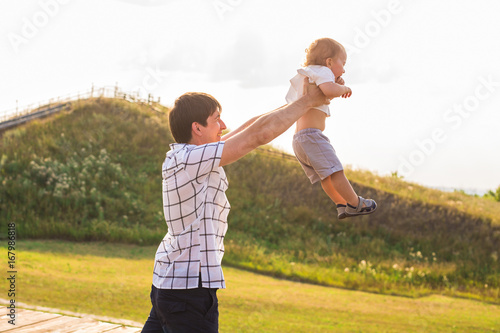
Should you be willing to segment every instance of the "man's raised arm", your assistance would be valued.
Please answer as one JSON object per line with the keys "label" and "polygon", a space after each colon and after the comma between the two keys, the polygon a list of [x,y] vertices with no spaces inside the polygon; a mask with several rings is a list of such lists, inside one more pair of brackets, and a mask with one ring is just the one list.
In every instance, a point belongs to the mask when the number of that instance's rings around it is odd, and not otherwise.
{"label": "man's raised arm", "polygon": [[260,146],[268,143],[283,133],[311,108],[329,103],[329,101],[317,86],[308,85],[307,94],[296,101],[288,105],[261,116],[247,127],[232,136],[228,136],[223,149],[220,166],[223,166],[234,162],[256,148]]}
{"label": "man's raised arm", "polygon": [[221,141],[226,141],[231,137],[239,133],[244,130],[252,124],[258,119],[261,117],[276,111],[286,106],[287,105],[285,105],[266,113],[254,117],[245,122],[244,124],[240,126],[235,130],[231,131],[225,135],[221,138]]}

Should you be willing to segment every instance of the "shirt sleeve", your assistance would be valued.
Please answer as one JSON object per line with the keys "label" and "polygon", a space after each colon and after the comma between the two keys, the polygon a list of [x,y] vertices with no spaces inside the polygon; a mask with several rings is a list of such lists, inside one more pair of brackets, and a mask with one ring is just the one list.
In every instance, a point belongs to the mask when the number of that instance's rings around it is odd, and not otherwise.
{"label": "shirt sleeve", "polygon": [[335,82],[335,77],[331,70],[329,68],[325,67],[319,67],[321,68],[314,69],[312,72],[312,77],[314,81],[318,86],[323,83],[330,82]]}
{"label": "shirt sleeve", "polygon": [[190,176],[190,178],[195,179],[200,183],[213,171],[217,170],[219,167],[224,145],[223,141],[216,142],[197,146],[190,150],[186,155],[185,166],[185,170]]}
{"label": "shirt sleeve", "polygon": [[301,74],[306,75],[311,83],[314,83],[319,86],[320,84],[328,82],[335,82],[335,76],[329,68],[325,66],[309,66],[311,67],[306,67],[297,71]]}

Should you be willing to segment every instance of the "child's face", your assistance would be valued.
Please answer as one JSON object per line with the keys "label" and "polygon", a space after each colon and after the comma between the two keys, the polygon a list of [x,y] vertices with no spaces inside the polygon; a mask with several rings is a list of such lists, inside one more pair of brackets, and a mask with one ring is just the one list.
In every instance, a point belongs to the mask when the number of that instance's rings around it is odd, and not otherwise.
{"label": "child's face", "polygon": [[337,56],[333,58],[328,58],[326,62],[327,67],[332,71],[335,76],[335,80],[342,76],[343,73],[345,73],[344,67],[346,63],[346,60],[347,56],[345,52],[343,52]]}

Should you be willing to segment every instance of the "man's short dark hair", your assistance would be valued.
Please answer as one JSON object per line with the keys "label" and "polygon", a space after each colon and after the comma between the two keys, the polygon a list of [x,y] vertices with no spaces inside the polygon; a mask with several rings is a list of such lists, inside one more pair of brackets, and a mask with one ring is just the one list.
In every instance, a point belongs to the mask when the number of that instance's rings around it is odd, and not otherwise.
{"label": "man's short dark hair", "polygon": [[173,107],[169,114],[169,124],[172,135],[177,143],[188,143],[191,139],[192,122],[197,122],[206,127],[208,117],[216,111],[221,111],[221,104],[212,96],[205,93],[190,92],[184,94],[177,98]]}

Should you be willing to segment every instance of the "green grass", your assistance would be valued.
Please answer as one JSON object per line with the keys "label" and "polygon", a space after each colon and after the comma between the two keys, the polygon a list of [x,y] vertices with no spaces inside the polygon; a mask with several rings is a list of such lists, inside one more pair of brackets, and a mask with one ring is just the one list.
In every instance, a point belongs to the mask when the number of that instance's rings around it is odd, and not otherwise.
{"label": "green grass", "polygon": [[[393,295],[418,296],[436,294],[455,296],[500,303],[500,203],[490,199],[471,196],[459,192],[447,193],[408,183],[396,177],[382,177],[366,171],[345,170],[359,195],[376,199],[379,204],[378,212],[372,215],[339,221],[332,203],[318,184],[311,185],[296,161],[259,150],[225,168],[230,184],[227,194],[232,207],[228,220],[229,229],[225,239],[226,249],[225,262],[230,265],[287,279]],[[119,100],[94,99],[73,104],[70,109],[54,117],[30,123],[3,133],[0,143],[0,240],[6,231],[8,222],[15,222],[19,239],[58,239],[74,241],[100,241],[157,246],[167,230],[162,214],[161,189],[161,164],[172,140],[168,127],[166,113],[158,113],[146,107]]]}
{"label": "green grass", "polygon": [[[468,300],[435,295],[416,299],[375,294],[293,282],[256,274],[226,266],[225,271],[228,289],[218,291],[220,306],[220,332],[456,332],[498,332],[500,327],[500,306]],[[19,241],[17,245],[18,285],[17,301],[40,306],[51,307],[74,312],[94,314],[144,322],[150,310],[149,293],[151,284],[153,257],[157,247],[102,243],[76,243],[57,241]],[[0,266],[6,267],[6,255],[0,258]],[[6,291],[6,280],[2,278],[1,289]],[[6,254],[6,247],[2,245],[1,250]]]}

